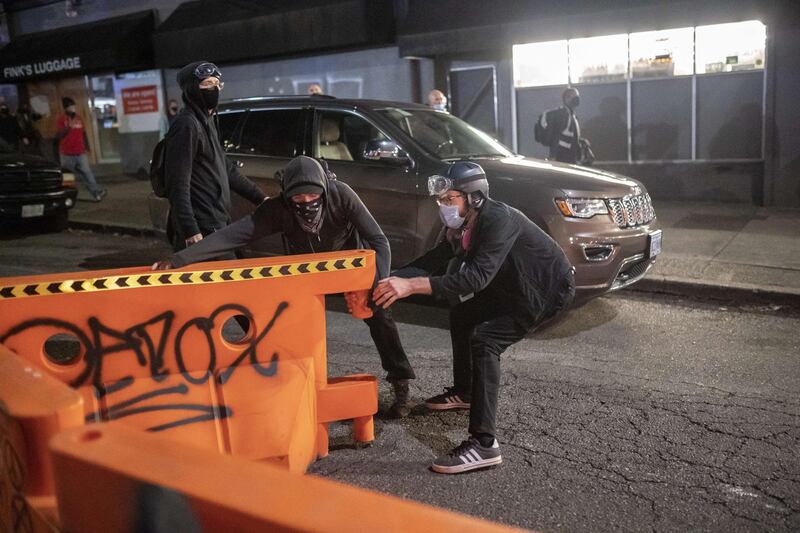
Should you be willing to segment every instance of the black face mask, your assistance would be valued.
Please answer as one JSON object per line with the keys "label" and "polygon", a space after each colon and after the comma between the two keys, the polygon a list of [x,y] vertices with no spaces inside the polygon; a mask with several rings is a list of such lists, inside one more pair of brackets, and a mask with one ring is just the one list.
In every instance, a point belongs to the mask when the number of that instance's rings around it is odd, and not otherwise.
{"label": "black face mask", "polygon": [[309,202],[291,202],[296,216],[301,225],[305,231],[309,232],[318,233],[322,215],[323,197],[320,198]]}
{"label": "black face mask", "polygon": [[214,88],[200,89],[201,98],[207,109],[213,109],[217,107],[219,99],[219,89],[215,87]]}
{"label": "black face mask", "polygon": [[0,108],[0,115],[6,116],[11,114],[8,108],[4,107],[2,108]]}
{"label": "black face mask", "polygon": [[173,114],[177,114],[178,110],[178,108],[176,107],[172,107],[171,106],[170,111]]}
{"label": "black face mask", "polygon": [[74,117],[76,113],[75,111],[67,111],[67,113],[66,114],[71,117]]}
{"label": "black face mask", "polygon": [[580,102],[580,98],[579,96],[575,96],[569,100],[568,105],[571,109],[573,109],[579,106]]}

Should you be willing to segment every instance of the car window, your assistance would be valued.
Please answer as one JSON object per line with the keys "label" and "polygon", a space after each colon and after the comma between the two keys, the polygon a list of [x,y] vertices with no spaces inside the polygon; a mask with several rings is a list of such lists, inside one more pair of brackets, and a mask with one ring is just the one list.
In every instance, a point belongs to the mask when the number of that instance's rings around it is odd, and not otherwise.
{"label": "car window", "polygon": [[218,114],[220,139],[223,146],[226,151],[234,149],[236,144],[239,131],[238,127],[245,113],[242,111],[238,111],[234,112],[227,112]]}
{"label": "car window", "polygon": [[239,146],[235,151],[239,153],[279,157],[294,157],[302,153],[301,139],[304,125],[302,109],[281,109],[279,110],[252,110],[247,116],[241,134]]}
{"label": "car window", "polygon": [[511,151],[487,134],[471,126],[462,120],[447,113],[421,109],[410,109],[388,108],[378,111],[407,133],[428,151],[438,157],[445,159],[456,159],[481,156],[499,156],[508,157],[514,155]]}
{"label": "car window", "polygon": [[387,136],[365,119],[352,113],[335,111],[320,111],[317,123],[317,129],[314,141],[314,156],[332,160],[357,161],[364,161],[364,151],[368,142],[374,140],[388,140]]}

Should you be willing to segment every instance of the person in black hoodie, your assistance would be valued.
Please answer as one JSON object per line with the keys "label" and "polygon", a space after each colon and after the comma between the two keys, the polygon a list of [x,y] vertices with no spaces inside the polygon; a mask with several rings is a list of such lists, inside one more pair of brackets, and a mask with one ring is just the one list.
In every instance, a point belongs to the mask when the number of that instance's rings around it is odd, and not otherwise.
{"label": "person in black hoodie", "polygon": [[[366,248],[376,251],[376,279],[388,278],[391,261],[391,254],[388,240],[362,201],[347,184],[329,178],[319,161],[306,156],[298,156],[276,174],[283,190],[280,196],[267,199],[254,212],[192,246],[176,253],[167,261],[158,262],[152,267],[157,270],[179,267],[221,256],[269,235],[282,233],[289,254],[302,254]],[[394,394],[394,401],[388,412],[392,417],[405,417],[410,413],[409,382],[415,375],[401,343],[396,325],[389,311],[371,304],[373,316],[364,320],[368,326]]]}
{"label": "person in black hoodie", "polygon": [[[227,159],[220,141],[215,116],[221,90],[224,86],[221,73],[214,63],[202,61],[186,65],[177,73],[177,80],[182,90],[182,96],[185,106],[172,123],[166,136],[165,171],[171,221],[178,237],[173,244],[176,251],[193,244],[210,234],[223,228],[232,221],[229,212],[231,189],[257,206],[265,199],[264,193],[251,181],[240,173],[235,164]],[[233,255],[222,257],[230,259]]]}
{"label": "person in black hoodie", "polygon": [[500,355],[536,327],[553,318],[569,305],[574,295],[574,269],[557,243],[518,210],[488,197],[489,185],[482,167],[472,162],[455,162],[443,174],[431,176],[428,181],[429,191],[440,206],[440,216],[446,228],[438,245],[391,277],[382,280],[372,295],[376,304],[387,308],[398,299],[414,294],[429,294],[446,299],[451,304],[450,329],[453,351],[454,386],[424,402],[432,410],[470,409],[469,438],[450,452],[435,460],[431,468],[438,473],[452,474],[499,464],[502,460],[496,436],[496,416],[500,374]]}

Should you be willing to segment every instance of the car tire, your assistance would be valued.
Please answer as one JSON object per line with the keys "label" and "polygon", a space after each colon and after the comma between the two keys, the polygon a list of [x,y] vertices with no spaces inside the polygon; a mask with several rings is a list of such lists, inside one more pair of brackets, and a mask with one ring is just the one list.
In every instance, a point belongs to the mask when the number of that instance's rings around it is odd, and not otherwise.
{"label": "car tire", "polygon": [[50,216],[43,220],[45,230],[49,232],[58,233],[68,228],[68,210],[63,209]]}

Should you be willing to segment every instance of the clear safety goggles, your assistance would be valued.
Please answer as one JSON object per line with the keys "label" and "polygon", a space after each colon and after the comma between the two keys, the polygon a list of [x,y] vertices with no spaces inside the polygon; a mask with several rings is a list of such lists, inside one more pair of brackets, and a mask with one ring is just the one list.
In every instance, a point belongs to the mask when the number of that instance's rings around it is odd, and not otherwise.
{"label": "clear safety goggles", "polygon": [[194,73],[195,77],[200,80],[205,80],[206,78],[213,77],[221,79],[222,75],[221,72],[215,64],[206,62],[207,63],[202,63],[195,68]]}
{"label": "clear safety goggles", "polygon": [[451,179],[445,176],[439,175],[433,175],[428,178],[428,188],[430,196],[440,196],[453,188],[453,183]]}

